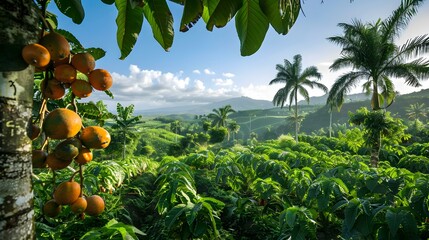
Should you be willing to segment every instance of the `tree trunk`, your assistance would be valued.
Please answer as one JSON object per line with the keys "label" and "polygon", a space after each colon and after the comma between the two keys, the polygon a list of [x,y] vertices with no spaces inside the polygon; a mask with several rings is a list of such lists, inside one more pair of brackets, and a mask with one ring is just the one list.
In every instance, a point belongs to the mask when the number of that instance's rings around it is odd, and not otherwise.
{"label": "tree trunk", "polygon": [[329,128],[329,138],[333,137],[332,136],[332,108],[330,112]]}
{"label": "tree trunk", "polygon": [[21,50],[26,44],[37,42],[37,18],[32,0],[19,1],[13,0],[2,0],[0,4],[0,51],[1,55],[0,62],[0,124],[0,239],[34,239],[34,217],[32,183],[31,142],[27,135],[27,129],[31,120],[32,106],[34,68],[27,65],[21,57]]}
{"label": "tree trunk", "polygon": [[122,158],[124,161],[126,154],[126,133],[124,130],[123,135],[123,140],[124,138],[123,143],[123,151]]}
{"label": "tree trunk", "polygon": [[299,126],[298,119],[298,112],[297,97],[297,92],[295,92],[295,139],[298,144],[298,130]]}
{"label": "tree trunk", "polygon": [[371,151],[371,155],[370,160],[372,168],[373,167],[378,167],[379,157],[379,155],[381,147],[381,134],[379,131],[378,134],[376,142],[374,142]]}

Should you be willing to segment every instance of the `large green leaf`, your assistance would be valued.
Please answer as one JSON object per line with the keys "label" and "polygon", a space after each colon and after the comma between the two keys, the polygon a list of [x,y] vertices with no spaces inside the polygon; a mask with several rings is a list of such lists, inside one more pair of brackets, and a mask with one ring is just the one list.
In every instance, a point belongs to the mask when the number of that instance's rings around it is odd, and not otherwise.
{"label": "large green leaf", "polygon": [[118,10],[118,15],[116,19],[117,27],[117,41],[121,54],[120,59],[124,59],[128,56],[136,42],[142,26],[143,22],[143,13],[142,8],[137,7],[133,8],[128,0],[116,0],[115,3],[116,7]]}
{"label": "large green leaf", "polygon": [[294,24],[299,14],[300,8],[300,0],[260,0],[259,2],[261,9],[267,17],[272,27],[280,34],[284,35],[288,33],[290,29]]}
{"label": "large green leaf", "polygon": [[236,29],[240,40],[240,50],[242,56],[248,56],[256,52],[260,47],[265,37],[267,31],[269,27],[269,23],[267,18],[261,10],[257,1],[249,0],[244,0],[242,8],[238,11],[236,17],[235,21],[236,25]]}
{"label": "large green leaf", "polygon": [[71,18],[74,23],[79,24],[83,21],[85,15],[84,10],[81,3],[81,0],[55,0],[55,2],[59,10],[65,15]]}
{"label": "large green leaf", "polygon": [[210,18],[210,17],[216,8],[220,0],[203,0],[203,13],[202,17],[205,23],[207,24]]}
{"label": "large green leaf", "polygon": [[202,0],[186,0],[180,26],[180,30],[181,32],[185,32],[189,30],[192,26],[194,24],[199,20],[202,15],[203,11],[203,4]]}
{"label": "large green leaf", "polygon": [[242,6],[242,0],[220,0],[215,9],[210,16],[210,17],[207,23],[206,28],[210,31],[212,31],[214,26],[219,27],[217,28],[223,27],[232,19],[237,12]]}
{"label": "large green leaf", "polygon": [[390,234],[391,232],[392,236],[396,236],[396,234],[398,230],[401,223],[401,214],[398,214],[401,212],[395,212],[390,209],[386,211],[386,213],[385,218],[390,230]]}
{"label": "large green leaf", "polygon": [[165,218],[165,224],[168,229],[169,229],[172,227],[177,224],[177,220],[184,212],[188,210],[188,209],[187,205],[183,204],[178,204],[170,210],[167,214]]}
{"label": "large green leaf", "polygon": [[151,26],[153,35],[160,45],[161,45],[167,52],[172,45],[174,36],[173,22],[173,18],[169,8],[165,0],[148,0],[146,5],[144,7],[144,15],[147,20]]}

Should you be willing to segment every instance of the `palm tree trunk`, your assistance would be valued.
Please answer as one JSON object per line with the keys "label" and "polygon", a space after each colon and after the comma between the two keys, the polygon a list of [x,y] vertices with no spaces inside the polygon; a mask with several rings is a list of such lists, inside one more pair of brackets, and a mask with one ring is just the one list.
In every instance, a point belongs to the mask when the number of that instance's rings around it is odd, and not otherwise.
{"label": "palm tree trunk", "polygon": [[380,103],[379,101],[377,81],[373,81],[373,88],[372,103],[373,107],[372,105],[372,110],[379,110],[380,108]]}
{"label": "palm tree trunk", "polygon": [[34,76],[34,67],[30,67],[22,60],[21,51],[26,44],[36,42],[38,34],[37,25],[37,17],[33,8],[33,1],[29,0],[23,1],[3,0],[0,6],[0,47],[2,56],[0,60],[0,160],[0,239],[34,239],[34,220],[32,178],[31,147],[31,142],[27,135],[27,129],[31,120]]}
{"label": "palm tree trunk", "polygon": [[298,120],[298,112],[297,97],[297,92],[295,92],[295,139],[298,144],[298,127],[299,129],[298,123],[299,125]]}

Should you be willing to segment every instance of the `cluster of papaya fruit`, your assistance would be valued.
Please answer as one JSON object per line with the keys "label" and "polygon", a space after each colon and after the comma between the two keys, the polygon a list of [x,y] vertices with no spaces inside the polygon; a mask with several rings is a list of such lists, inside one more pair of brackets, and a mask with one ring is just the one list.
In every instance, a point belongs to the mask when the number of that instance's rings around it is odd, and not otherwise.
{"label": "cluster of papaya fruit", "polygon": [[90,96],[93,90],[106,91],[111,87],[113,82],[110,73],[104,69],[95,69],[95,59],[89,52],[82,52],[74,54],[70,53],[70,45],[66,38],[60,34],[55,32],[49,32],[40,39],[39,43],[33,43],[28,45],[23,48],[22,53],[23,59],[29,64],[35,66],[37,71],[46,71],[46,76],[44,80],[41,84],[41,89],[44,97],[55,100],[62,98],[65,94],[68,87],[74,95],[80,98],[84,98]]}
{"label": "cluster of papaya fruit", "polygon": [[[109,72],[103,69],[95,69],[95,59],[89,52],[82,52],[74,54],[70,52],[70,45],[66,38],[58,33],[51,31],[43,36],[38,43],[29,44],[22,49],[22,57],[29,64],[35,66],[36,70],[45,72],[40,88],[43,98],[43,102],[36,120],[32,122],[28,135],[32,141],[43,135],[43,143],[41,148],[32,150],[32,158],[33,168],[48,168],[54,171],[63,169],[68,167],[72,170],[69,166],[74,160],[80,170],[74,172],[69,180],[61,183],[54,188],[52,199],[48,200],[44,205],[43,210],[44,215],[50,217],[58,216],[64,205],[69,205],[72,212],[83,216],[87,214],[91,216],[96,216],[102,213],[105,207],[104,201],[99,195],[84,196],[82,167],[93,159],[92,149],[103,149],[109,145],[111,138],[107,130],[98,126],[90,126],[84,127],[76,105],[72,103],[74,111],[68,108],[57,108],[51,111],[47,110],[47,101],[62,99],[69,87],[74,100],[76,96],[80,98],[88,97],[94,89],[102,91],[108,90],[112,84],[112,78]],[[55,141],[51,151],[47,150],[50,139]],[[80,183],[73,181],[77,173],[80,173]]]}

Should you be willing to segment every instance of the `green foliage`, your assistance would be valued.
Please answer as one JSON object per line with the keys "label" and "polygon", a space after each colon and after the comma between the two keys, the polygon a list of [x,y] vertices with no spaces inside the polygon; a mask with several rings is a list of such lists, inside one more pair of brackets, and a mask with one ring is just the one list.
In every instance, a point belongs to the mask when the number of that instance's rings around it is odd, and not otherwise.
{"label": "green foliage", "polygon": [[214,128],[210,128],[209,132],[210,138],[210,143],[218,143],[222,142],[225,138],[227,136],[228,132],[227,128],[223,127],[216,127]]}
{"label": "green foliage", "polygon": [[398,167],[405,168],[413,172],[419,172],[429,174],[429,158],[425,156],[421,156],[411,155],[411,154],[401,158],[398,164]]}
{"label": "green foliage", "polygon": [[114,219],[112,219],[104,226],[88,232],[80,238],[81,240],[100,239],[116,239],[131,240],[135,240],[139,239],[137,235],[145,236],[146,234],[141,231],[134,226],[125,224],[118,221]]}

